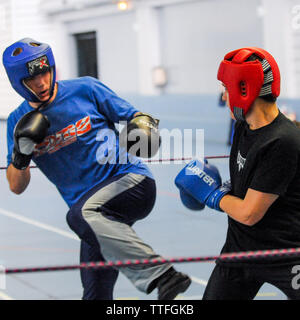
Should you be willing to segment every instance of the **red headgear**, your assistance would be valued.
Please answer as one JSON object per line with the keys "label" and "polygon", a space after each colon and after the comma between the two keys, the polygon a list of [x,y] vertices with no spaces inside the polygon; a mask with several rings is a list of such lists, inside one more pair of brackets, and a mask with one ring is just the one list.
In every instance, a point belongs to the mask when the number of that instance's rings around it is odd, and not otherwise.
{"label": "red headgear", "polygon": [[[253,47],[243,48],[227,53],[225,56],[219,67],[217,78],[224,83],[228,91],[231,110],[237,120],[242,120],[250,108],[256,98],[271,94],[275,97],[278,97],[280,93],[280,74],[278,66],[274,58],[266,51],[262,49]],[[260,58],[253,61],[245,61],[254,54]]]}

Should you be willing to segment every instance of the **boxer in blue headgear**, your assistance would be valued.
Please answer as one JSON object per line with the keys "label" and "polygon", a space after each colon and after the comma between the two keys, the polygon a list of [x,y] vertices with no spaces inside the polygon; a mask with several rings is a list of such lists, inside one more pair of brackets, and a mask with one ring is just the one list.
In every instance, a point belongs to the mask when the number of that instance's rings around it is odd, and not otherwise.
{"label": "boxer in blue headgear", "polygon": [[[152,211],[156,197],[156,187],[154,178],[148,167],[136,157],[129,157],[130,149],[121,148],[121,141],[130,146],[125,136],[133,132],[137,137],[142,136],[146,144],[156,145],[155,152],[159,147],[158,121],[149,115],[142,113],[116,94],[97,79],[90,77],[83,77],[76,79],[55,81],[55,63],[51,49],[48,45],[29,39],[22,39],[6,49],[3,56],[3,63],[12,86],[25,100],[9,116],[7,122],[7,143],[8,147],[7,162],[7,177],[11,191],[20,194],[26,189],[30,181],[30,159],[34,161],[38,167],[57,188],[70,209],[67,215],[67,221],[71,229],[81,238],[80,262],[102,261],[160,259],[160,256],[137,236],[132,227],[135,222],[144,218]],[[192,280],[186,275],[178,271],[169,263],[154,265],[139,265],[129,266],[119,269],[139,290],[148,294],[157,288],[159,300],[171,300],[190,286]],[[84,290],[82,298],[88,300],[113,299],[113,290],[119,273],[118,269],[106,269],[100,268],[96,270],[81,269],[81,277]],[[114,124],[126,120],[129,124],[119,133]],[[149,157],[153,154],[148,152],[147,148],[141,148],[140,157]]]}
{"label": "boxer in blue headgear", "polygon": [[27,114],[25,114],[15,126],[13,139],[14,143],[12,154],[12,163],[16,169],[22,170],[26,169],[31,161],[35,144],[41,143],[46,136],[50,124],[46,116],[38,111],[48,104],[54,98],[54,94],[56,81],[55,60],[51,49],[48,44],[42,43],[29,38],[24,38],[7,47],[3,54],[3,63],[12,86],[25,100],[29,101],[31,108]]}
{"label": "boxer in blue headgear", "polygon": [[[56,72],[54,56],[50,46],[47,44],[39,42],[29,38],[25,38],[10,46],[4,51],[3,58],[3,64],[6,70],[9,79],[14,89],[25,99],[32,102],[42,102],[45,104],[52,96],[54,91],[55,85]],[[33,91],[27,83],[31,79],[35,76],[46,72],[50,72],[50,87],[48,92],[40,92],[39,94]]]}

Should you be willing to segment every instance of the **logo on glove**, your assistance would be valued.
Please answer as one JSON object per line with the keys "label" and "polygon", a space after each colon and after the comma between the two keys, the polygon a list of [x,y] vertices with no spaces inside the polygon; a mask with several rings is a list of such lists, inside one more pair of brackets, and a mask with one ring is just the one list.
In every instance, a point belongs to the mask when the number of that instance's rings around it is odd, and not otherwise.
{"label": "logo on glove", "polygon": [[215,182],[215,180],[194,164],[192,163],[186,167],[186,169],[192,171],[193,174],[196,175],[206,183],[210,186]]}

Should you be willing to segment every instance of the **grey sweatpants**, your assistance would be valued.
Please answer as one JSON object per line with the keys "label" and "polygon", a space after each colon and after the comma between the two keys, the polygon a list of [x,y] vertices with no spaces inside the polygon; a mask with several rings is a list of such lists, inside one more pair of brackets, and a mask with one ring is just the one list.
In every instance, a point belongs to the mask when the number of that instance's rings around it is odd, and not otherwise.
{"label": "grey sweatpants", "polygon": [[[154,206],[156,194],[155,182],[151,179],[141,175],[130,173],[120,176],[111,178],[91,190],[75,205],[70,210],[67,216],[67,219],[70,226],[79,236],[84,241],[88,244],[90,251],[98,250],[101,257],[107,261],[123,261],[127,260],[160,259],[159,255],[155,253],[151,247],[142,241],[131,227],[135,221],[145,218],[150,212]],[[150,284],[161,275],[167,271],[171,266],[170,264],[162,264],[153,266],[146,266],[134,265],[120,268],[120,271],[140,290],[147,293]],[[99,294],[94,293],[92,294],[85,292],[84,296],[103,296],[103,286],[90,283],[94,281],[101,282],[101,278],[106,287],[108,285],[107,278],[108,273],[99,269],[96,277],[91,278],[87,275],[82,276],[82,280],[84,289],[87,281],[89,290],[100,291]],[[81,256],[89,259],[83,252]],[[102,273],[105,279],[102,279],[101,274]],[[116,279],[113,280],[112,288]]]}

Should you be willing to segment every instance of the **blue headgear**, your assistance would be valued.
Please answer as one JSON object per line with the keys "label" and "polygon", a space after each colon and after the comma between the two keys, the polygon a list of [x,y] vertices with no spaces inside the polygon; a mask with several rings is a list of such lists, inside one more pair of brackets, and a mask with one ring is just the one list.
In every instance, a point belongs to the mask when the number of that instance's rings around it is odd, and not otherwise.
{"label": "blue headgear", "polygon": [[51,85],[50,96],[52,96],[55,84],[56,73],[54,56],[50,47],[48,44],[42,43],[29,38],[25,38],[18,41],[7,48],[6,49],[3,54],[3,63],[12,86],[22,97],[29,101],[36,102],[40,102],[40,101],[34,92],[25,84],[24,79],[31,77],[49,70],[51,71]]}

